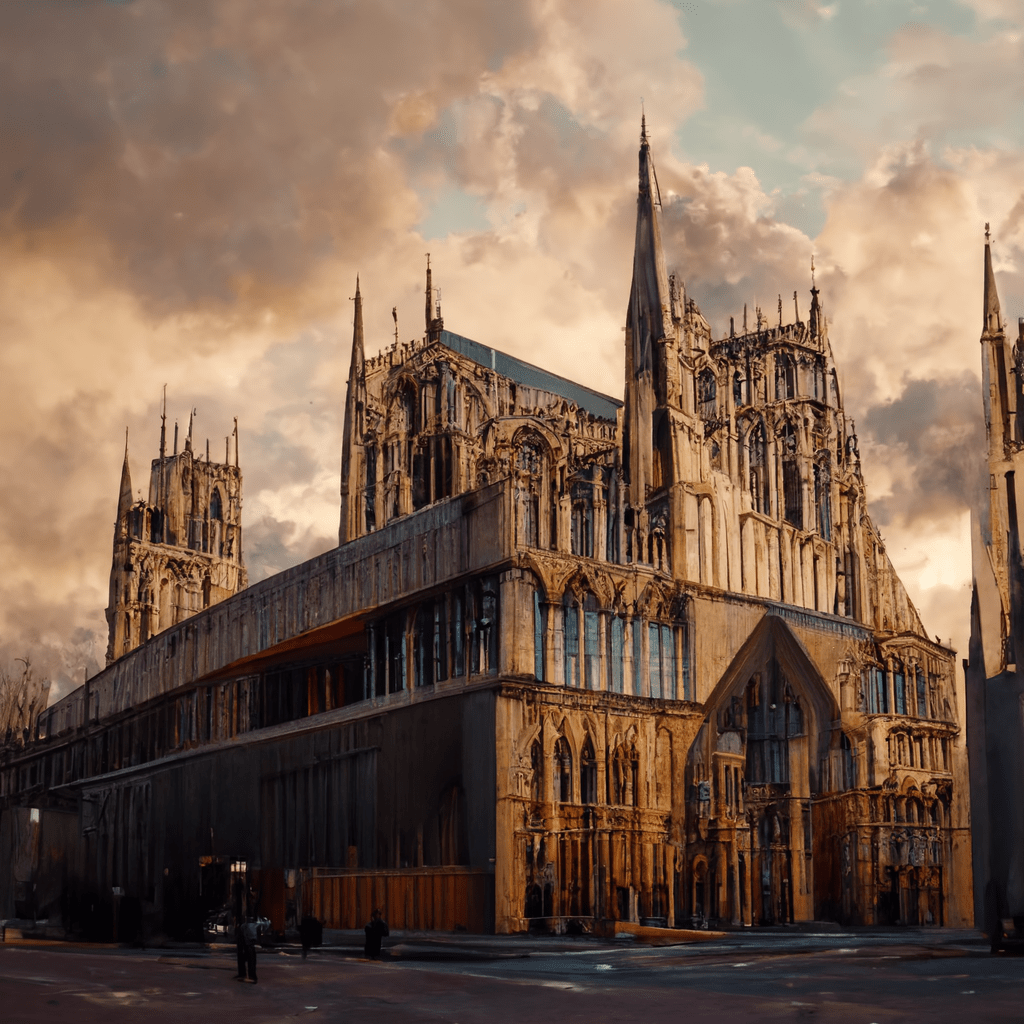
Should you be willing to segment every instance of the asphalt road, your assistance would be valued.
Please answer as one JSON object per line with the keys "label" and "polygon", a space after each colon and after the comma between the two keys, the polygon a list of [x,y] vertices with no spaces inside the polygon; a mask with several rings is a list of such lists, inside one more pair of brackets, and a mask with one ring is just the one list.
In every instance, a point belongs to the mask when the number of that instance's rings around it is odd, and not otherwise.
{"label": "asphalt road", "polygon": [[12,1024],[87,1024],[94,1021],[245,1021],[249,1024],[290,1020],[439,1022],[542,1021],[596,1024],[615,1021],[746,1022],[827,1021],[831,1024],[889,1024],[893,1022],[1024,1022],[1024,956],[992,955],[972,936],[917,935],[749,935],[714,943],[654,948],[622,943],[503,943],[498,939],[456,948],[436,939],[396,942],[392,960],[372,963],[338,951],[314,951],[305,962],[295,949],[260,951],[258,984],[235,981],[234,948],[140,951],[57,945],[0,945],[0,1021]]}

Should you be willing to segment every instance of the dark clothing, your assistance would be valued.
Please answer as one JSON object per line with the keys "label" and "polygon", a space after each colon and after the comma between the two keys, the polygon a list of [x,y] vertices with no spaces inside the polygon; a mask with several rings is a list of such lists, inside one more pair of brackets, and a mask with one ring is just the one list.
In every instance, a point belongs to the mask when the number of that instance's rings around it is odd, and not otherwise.
{"label": "dark clothing", "polygon": [[240,926],[236,931],[237,977],[243,981],[247,975],[253,982],[257,982],[256,963],[256,925],[247,923]]}
{"label": "dark clothing", "polygon": [[364,954],[368,957],[379,957],[381,953],[382,938],[389,935],[389,930],[385,921],[380,918],[374,918],[364,928],[366,936],[364,948]]}
{"label": "dark clothing", "polygon": [[322,945],[322,937],[323,927],[321,922],[313,917],[304,917],[301,922],[300,927],[300,935],[302,947],[302,956],[305,957],[310,948]]}

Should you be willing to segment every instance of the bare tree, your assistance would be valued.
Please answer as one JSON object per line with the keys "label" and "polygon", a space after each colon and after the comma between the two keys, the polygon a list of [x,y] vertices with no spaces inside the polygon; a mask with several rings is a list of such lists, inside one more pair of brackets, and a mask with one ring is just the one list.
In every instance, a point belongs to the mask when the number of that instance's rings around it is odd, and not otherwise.
{"label": "bare tree", "polygon": [[16,659],[23,667],[20,673],[9,666],[0,668],[0,746],[22,746],[34,733],[39,714],[46,707],[51,681],[34,678],[29,659]]}

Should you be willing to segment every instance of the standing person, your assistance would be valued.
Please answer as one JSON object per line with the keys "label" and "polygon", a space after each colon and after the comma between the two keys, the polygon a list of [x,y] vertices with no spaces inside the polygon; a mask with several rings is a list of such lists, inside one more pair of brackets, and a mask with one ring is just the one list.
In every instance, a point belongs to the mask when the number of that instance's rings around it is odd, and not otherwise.
{"label": "standing person", "polygon": [[371,920],[364,928],[366,936],[364,948],[364,955],[370,958],[380,958],[382,938],[389,935],[388,924],[383,920],[381,910],[377,907],[373,912]]}
{"label": "standing person", "polygon": [[236,941],[237,963],[238,970],[237,979],[242,981],[246,980],[246,973],[253,983],[257,982],[256,960],[257,925],[254,921],[246,920],[236,925]]}

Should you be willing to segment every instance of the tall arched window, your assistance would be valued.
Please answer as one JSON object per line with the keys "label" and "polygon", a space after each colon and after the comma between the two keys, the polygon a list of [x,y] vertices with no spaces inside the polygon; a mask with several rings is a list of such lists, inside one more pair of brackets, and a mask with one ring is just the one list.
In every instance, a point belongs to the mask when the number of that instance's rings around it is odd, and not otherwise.
{"label": "tall arched window", "polygon": [[572,799],[572,776],[573,770],[571,749],[567,740],[564,736],[558,738],[555,744],[553,762],[556,800],[561,803],[570,803]]}
{"label": "tall arched window", "polygon": [[924,718],[928,718],[928,697],[926,677],[924,671],[921,666],[916,666],[915,671],[916,683],[917,713],[918,717]]}
{"label": "tall arched window", "polygon": [[815,505],[817,516],[817,526],[818,532],[822,539],[827,541],[831,539],[831,483],[829,466],[827,461],[817,462],[814,468]]}
{"label": "tall arched window", "polygon": [[597,763],[592,742],[589,735],[585,740],[581,750],[580,759],[580,799],[583,804],[597,804]]}
{"label": "tall arched window", "polygon": [[574,481],[571,486],[571,538],[573,554],[589,557],[594,556],[594,492],[593,483],[588,479]]}
{"label": "tall arched window", "polygon": [[566,593],[563,602],[564,672],[565,685],[576,687],[580,686],[580,668],[579,605],[572,593]]}
{"label": "tall arched window", "polygon": [[537,680],[544,680],[544,613],[541,607],[539,591],[535,589],[533,597],[534,611],[534,654],[535,676]]}
{"label": "tall arched window", "polygon": [[803,502],[802,487],[797,456],[798,446],[796,430],[792,424],[786,423],[783,428],[781,435],[783,464],[784,514],[785,520],[798,528],[803,529]]}
{"label": "tall arched window", "polygon": [[790,399],[796,397],[796,366],[792,356],[787,353],[778,353],[775,360],[776,376],[776,400]]}
{"label": "tall arched window", "polygon": [[769,486],[766,465],[766,437],[763,423],[758,422],[748,433],[748,455],[750,479],[750,493],[754,511],[768,515],[770,509]]}
{"label": "tall arched window", "polygon": [[610,688],[612,692],[620,693],[624,692],[624,675],[625,643],[624,618],[618,614],[610,617],[609,642]]}
{"label": "tall arched window", "polygon": [[583,606],[584,674],[584,684],[587,689],[596,690],[601,688],[600,669],[601,665],[599,641],[599,606],[596,597],[591,593],[587,593],[584,598]]}
{"label": "tall arched window", "polygon": [[906,686],[904,667],[900,661],[893,661],[892,666],[893,676],[894,706],[894,712],[899,715],[906,715],[908,712]]}
{"label": "tall arched window", "polygon": [[213,490],[210,501],[210,518],[216,520],[223,520],[223,507],[222,500],[219,488],[215,487]]}
{"label": "tall arched window", "polygon": [[717,418],[717,381],[714,373],[710,368],[706,368],[699,373],[697,380],[698,405],[700,416],[706,420],[713,420]]}

